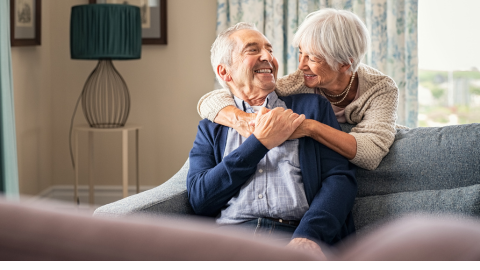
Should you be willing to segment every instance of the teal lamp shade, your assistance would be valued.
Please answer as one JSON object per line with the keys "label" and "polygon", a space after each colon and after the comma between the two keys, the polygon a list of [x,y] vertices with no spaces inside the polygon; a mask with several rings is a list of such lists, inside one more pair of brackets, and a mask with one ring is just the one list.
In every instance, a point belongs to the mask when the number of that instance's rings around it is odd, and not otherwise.
{"label": "teal lamp shade", "polygon": [[130,110],[130,97],[127,85],[122,77],[113,65],[112,60],[120,60],[139,59],[141,55],[142,37],[140,8],[135,6],[118,4],[91,4],[72,7],[70,31],[70,39],[71,59],[99,60],[97,65],[86,81],[82,94],[82,108],[87,121],[92,128],[118,128],[125,126]]}
{"label": "teal lamp shade", "polygon": [[71,56],[72,59],[110,59],[115,60],[138,59],[141,57],[142,34],[140,8],[135,6],[116,4],[91,4],[89,5],[81,5],[72,7],[71,20],[70,40]]}

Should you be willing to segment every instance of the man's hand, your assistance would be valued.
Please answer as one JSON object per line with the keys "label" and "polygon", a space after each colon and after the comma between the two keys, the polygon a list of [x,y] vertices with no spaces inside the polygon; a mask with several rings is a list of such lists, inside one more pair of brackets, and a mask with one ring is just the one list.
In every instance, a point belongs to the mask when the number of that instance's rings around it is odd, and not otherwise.
{"label": "man's hand", "polygon": [[294,249],[300,251],[304,251],[309,253],[319,258],[319,260],[327,260],[326,256],[325,255],[319,245],[312,241],[306,238],[293,238],[287,246],[289,248]]}
{"label": "man's hand", "polygon": [[278,107],[270,111],[267,109],[262,107],[260,111],[257,114],[255,121],[255,130],[253,133],[255,136],[267,149],[271,149],[281,144],[288,139],[301,123],[305,120],[305,116],[294,113],[291,109],[286,110],[280,107]]}

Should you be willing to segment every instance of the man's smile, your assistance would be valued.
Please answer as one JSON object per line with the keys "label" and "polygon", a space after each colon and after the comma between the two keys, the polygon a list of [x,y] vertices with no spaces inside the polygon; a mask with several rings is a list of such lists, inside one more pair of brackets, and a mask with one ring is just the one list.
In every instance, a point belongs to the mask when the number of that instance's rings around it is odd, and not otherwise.
{"label": "man's smile", "polygon": [[256,73],[272,73],[272,69],[260,69],[258,70],[253,71]]}

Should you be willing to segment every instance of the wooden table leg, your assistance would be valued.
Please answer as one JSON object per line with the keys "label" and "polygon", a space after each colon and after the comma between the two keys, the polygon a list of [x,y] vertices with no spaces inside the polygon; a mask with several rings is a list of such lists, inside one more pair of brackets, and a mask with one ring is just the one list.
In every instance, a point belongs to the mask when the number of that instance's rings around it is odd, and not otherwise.
{"label": "wooden table leg", "polygon": [[93,132],[89,131],[88,137],[89,147],[89,161],[90,159],[89,166],[89,201],[90,205],[94,205],[94,163],[94,141]]}
{"label": "wooden table leg", "polygon": [[128,196],[128,130],[123,130],[122,133],[122,168],[123,188],[123,196],[124,198]]}
{"label": "wooden table leg", "polygon": [[139,129],[136,129],[136,192],[138,195],[140,186],[139,183]]}
{"label": "wooden table leg", "polygon": [[79,158],[78,149],[78,131],[74,131],[75,151],[74,167],[75,171],[75,175],[74,192],[74,203],[78,205],[79,204],[78,191],[79,170],[79,161],[78,156]]}

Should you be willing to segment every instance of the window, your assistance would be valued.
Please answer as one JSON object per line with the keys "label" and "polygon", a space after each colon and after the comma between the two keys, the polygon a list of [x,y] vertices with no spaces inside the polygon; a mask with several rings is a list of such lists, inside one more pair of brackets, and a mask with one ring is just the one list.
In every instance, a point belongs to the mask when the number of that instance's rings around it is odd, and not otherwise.
{"label": "window", "polygon": [[418,127],[439,126],[474,123],[480,123],[480,35],[477,29],[480,24],[480,17],[477,13],[480,9],[480,0],[419,0],[418,13],[418,50],[419,68],[418,72],[419,84],[418,96],[419,100],[419,106]]}

